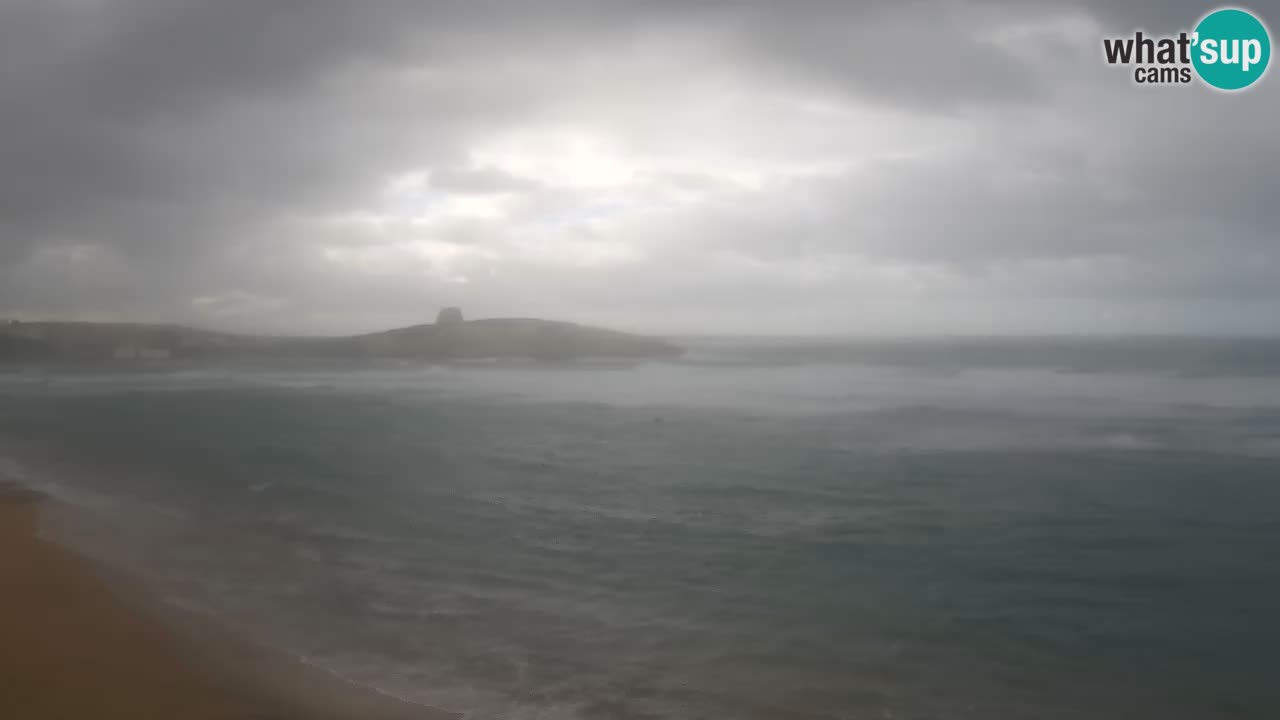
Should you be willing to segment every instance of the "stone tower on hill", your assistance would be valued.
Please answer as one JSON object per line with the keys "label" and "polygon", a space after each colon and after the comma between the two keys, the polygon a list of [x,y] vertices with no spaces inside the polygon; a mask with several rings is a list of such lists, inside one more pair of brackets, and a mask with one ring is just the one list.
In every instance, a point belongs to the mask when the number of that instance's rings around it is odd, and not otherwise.
{"label": "stone tower on hill", "polygon": [[439,311],[436,320],[436,325],[456,325],[463,323],[463,316],[459,307],[445,307]]}

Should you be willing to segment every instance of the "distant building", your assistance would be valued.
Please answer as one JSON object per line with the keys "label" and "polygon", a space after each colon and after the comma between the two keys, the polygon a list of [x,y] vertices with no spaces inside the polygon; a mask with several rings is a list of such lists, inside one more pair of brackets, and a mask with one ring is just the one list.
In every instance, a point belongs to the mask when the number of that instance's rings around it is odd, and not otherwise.
{"label": "distant building", "polygon": [[43,341],[49,339],[46,327],[40,324],[22,323],[16,320],[11,320],[4,326],[11,334],[33,340],[38,340]]}
{"label": "distant building", "polygon": [[451,325],[460,324],[464,322],[462,311],[457,307],[445,307],[439,311],[436,321],[436,325]]}
{"label": "distant building", "polygon": [[168,361],[172,356],[171,350],[164,348],[155,348],[129,344],[114,347],[113,358],[117,360]]}

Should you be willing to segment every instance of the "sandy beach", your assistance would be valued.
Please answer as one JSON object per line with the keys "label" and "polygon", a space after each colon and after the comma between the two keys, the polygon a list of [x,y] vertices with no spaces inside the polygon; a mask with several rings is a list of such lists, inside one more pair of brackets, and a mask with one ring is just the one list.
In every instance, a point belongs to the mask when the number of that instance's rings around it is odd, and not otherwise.
{"label": "sandy beach", "polygon": [[26,491],[0,489],[0,676],[0,716],[24,720],[91,718],[98,720],[139,720],[144,718],[243,719],[446,718],[448,713],[401,702],[352,685],[226,631],[206,619],[195,618],[148,601],[139,584],[120,581],[74,553],[38,538],[38,522],[42,499]]}

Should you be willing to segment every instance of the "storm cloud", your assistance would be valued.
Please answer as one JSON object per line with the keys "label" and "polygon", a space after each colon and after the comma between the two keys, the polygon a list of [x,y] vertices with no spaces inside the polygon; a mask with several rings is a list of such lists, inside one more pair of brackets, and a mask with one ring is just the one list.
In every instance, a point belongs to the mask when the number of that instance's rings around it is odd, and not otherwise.
{"label": "storm cloud", "polygon": [[0,5],[0,317],[181,321],[214,328],[312,333],[356,331],[429,320],[439,305],[456,303],[474,315],[546,316],[652,332],[1274,332],[1280,315],[1279,84],[1270,76],[1244,93],[1224,94],[1199,86],[1143,87],[1102,60],[1102,37],[1188,29],[1211,7],[1189,2],[934,0],[915,2],[417,2],[106,0],[11,0]]}

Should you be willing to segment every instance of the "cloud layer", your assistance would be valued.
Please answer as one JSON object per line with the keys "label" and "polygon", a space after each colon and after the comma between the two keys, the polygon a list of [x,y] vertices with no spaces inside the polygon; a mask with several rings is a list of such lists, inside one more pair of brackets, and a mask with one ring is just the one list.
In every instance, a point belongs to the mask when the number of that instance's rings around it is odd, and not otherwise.
{"label": "cloud layer", "polygon": [[1246,93],[1225,96],[1202,87],[1138,87],[1126,70],[1102,63],[1101,37],[1189,28],[1209,8],[1189,3],[1032,2],[618,3],[584,2],[498,3],[21,0],[0,7],[0,316],[172,320],[223,328],[307,332],[353,331],[429,319],[441,304],[460,304],[472,315],[542,315],[658,332],[1270,332],[1280,314],[1278,83],[1270,77]]}

